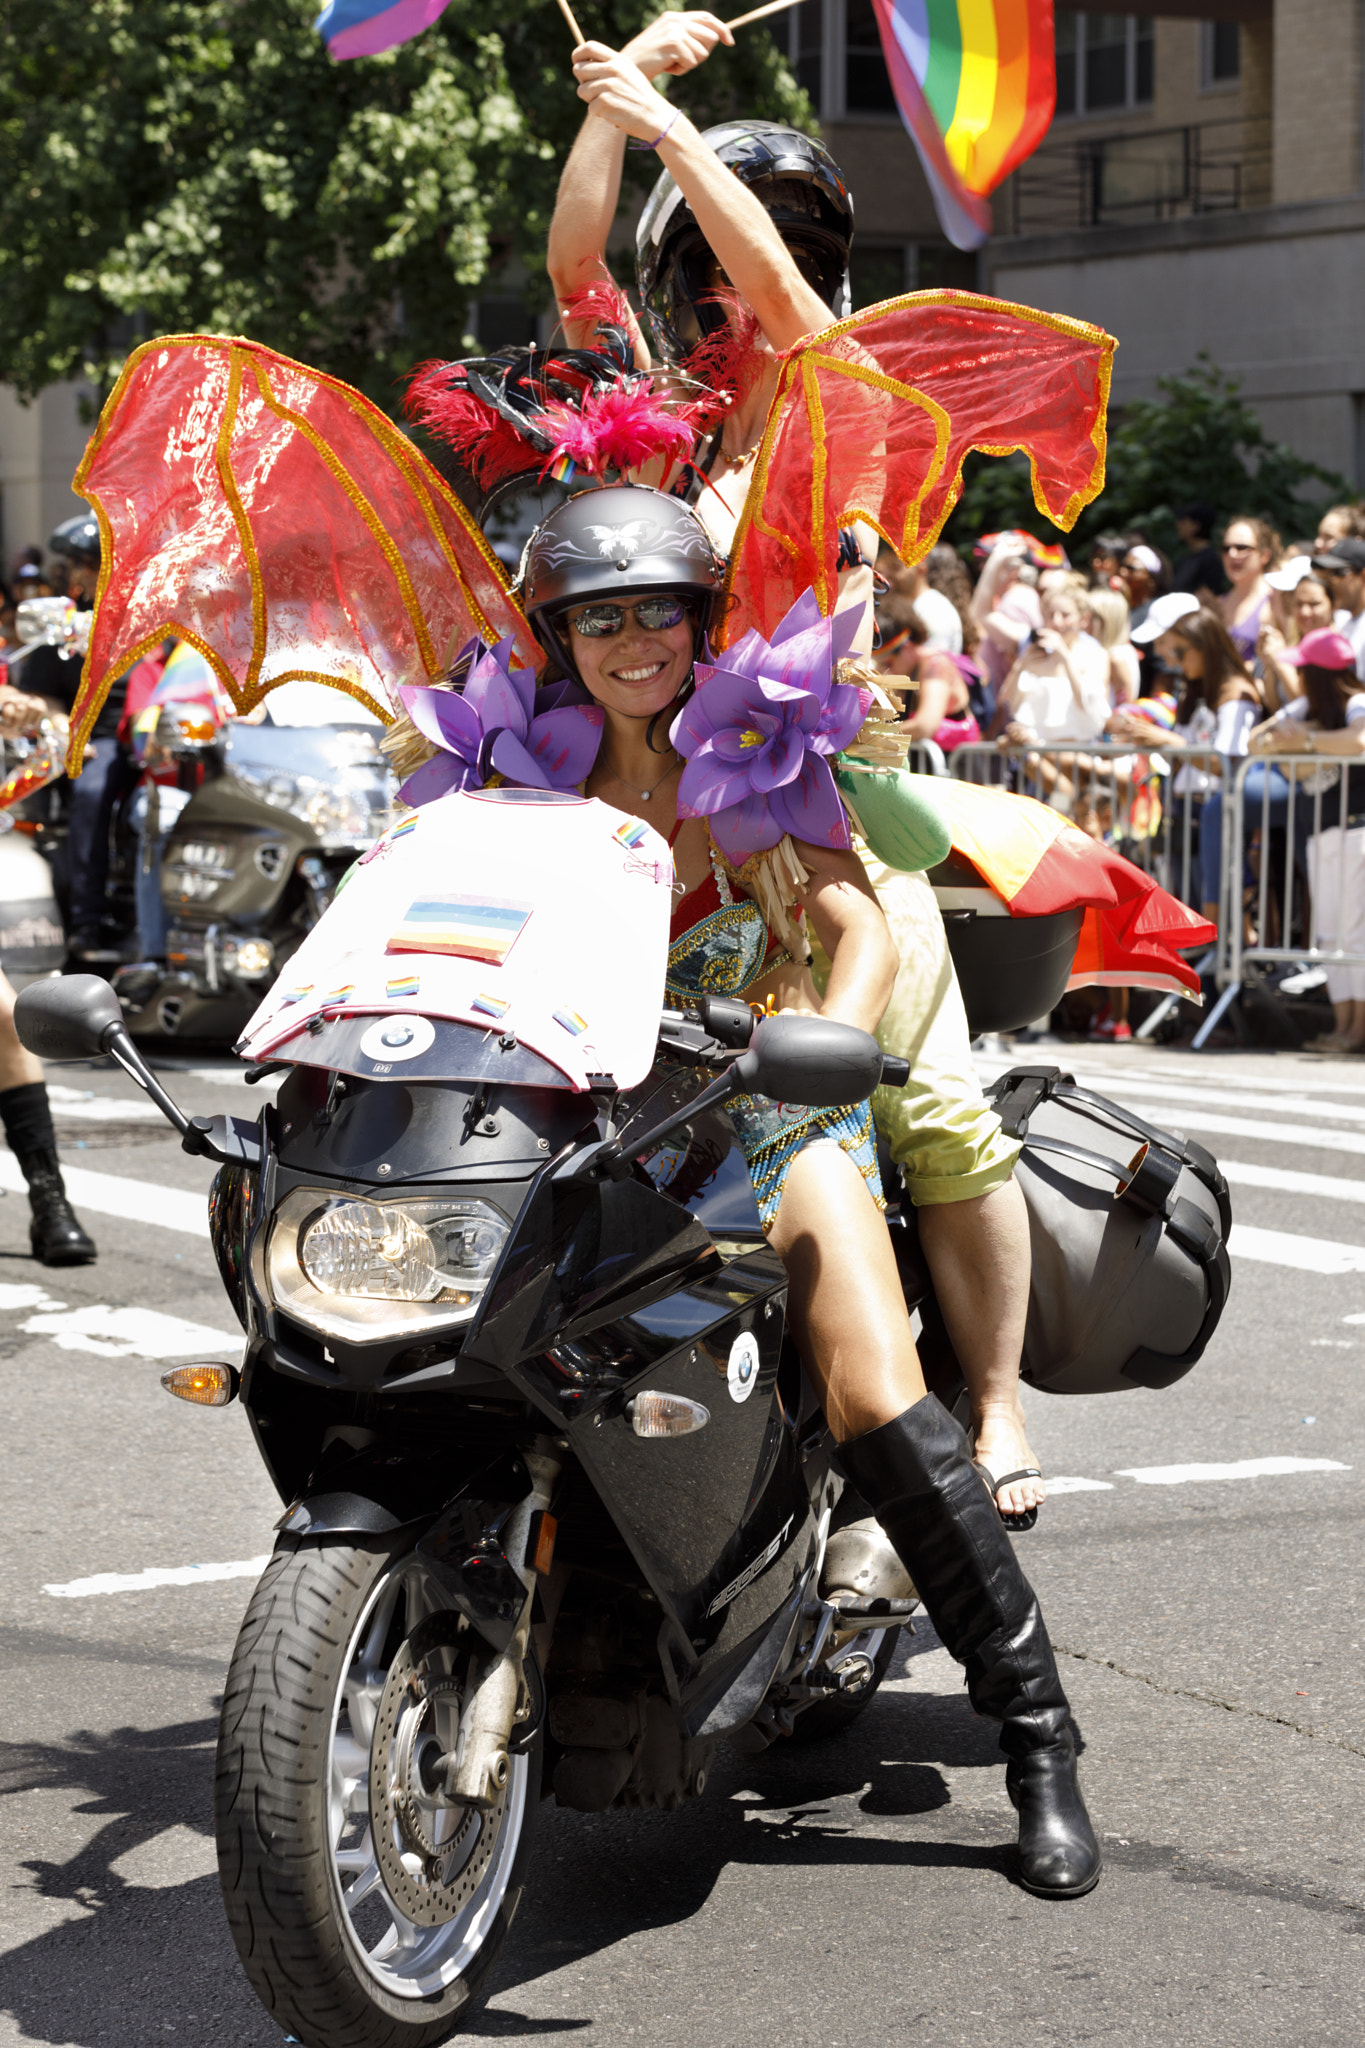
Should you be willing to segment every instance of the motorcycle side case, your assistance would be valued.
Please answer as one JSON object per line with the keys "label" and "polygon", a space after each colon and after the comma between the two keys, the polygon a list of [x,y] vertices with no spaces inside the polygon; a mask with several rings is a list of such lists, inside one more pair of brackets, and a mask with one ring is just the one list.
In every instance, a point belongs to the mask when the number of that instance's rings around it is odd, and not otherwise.
{"label": "motorcycle side case", "polygon": [[1231,1220],[1227,1186],[1210,1153],[1181,1134],[1158,1130],[1053,1068],[1013,1068],[987,1091],[1008,1132],[1024,1141],[1016,1175],[1028,1208],[1032,1252],[1032,1279],[1022,1372],[1028,1382],[1050,1392],[1081,1395],[1170,1386],[1197,1363],[1217,1327],[1231,1285],[1227,1241]]}

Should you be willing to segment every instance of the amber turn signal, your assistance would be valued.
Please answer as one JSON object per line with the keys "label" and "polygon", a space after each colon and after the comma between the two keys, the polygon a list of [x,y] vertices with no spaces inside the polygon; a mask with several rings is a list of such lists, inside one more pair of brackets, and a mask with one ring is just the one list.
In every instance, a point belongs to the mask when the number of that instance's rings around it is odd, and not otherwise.
{"label": "amber turn signal", "polygon": [[557,1519],[547,1511],[537,1511],[532,1518],[528,1539],[527,1562],[537,1575],[548,1575],[552,1568],[557,1528]]}
{"label": "amber turn signal", "polygon": [[236,1397],[240,1381],[237,1371],[229,1365],[212,1361],[179,1366],[161,1376],[161,1386],[175,1397],[197,1405],[216,1407],[226,1406]]}

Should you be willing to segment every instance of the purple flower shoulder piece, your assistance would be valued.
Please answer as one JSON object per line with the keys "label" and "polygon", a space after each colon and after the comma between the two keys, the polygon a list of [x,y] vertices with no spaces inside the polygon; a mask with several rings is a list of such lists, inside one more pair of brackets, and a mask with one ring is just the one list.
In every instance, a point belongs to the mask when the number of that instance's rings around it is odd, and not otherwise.
{"label": "purple flower shoulder piece", "polygon": [[398,793],[400,802],[415,808],[454,791],[481,789],[494,771],[512,785],[568,791],[582,782],[593,765],[600,744],[603,714],[575,684],[563,680],[538,690],[531,670],[510,667],[514,643],[510,636],[491,649],[476,641],[467,644],[455,666],[467,670],[463,691],[421,685],[401,687],[398,694],[415,728],[441,751],[406,778]]}
{"label": "purple flower shoulder piece", "polygon": [[678,816],[706,816],[717,845],[734,867],[777,845],[785,834],[807,843],[846,848],[851,844],[848,823],[828,761],[851,741],[864,721],[872,694],[834,680],[837,663],[851,652],[861,619],[856,609],[825,619],[809,590],[791,607],[768,641],[754,628],[713,664],[696,664],[696,691],[674,722],[670,737],[687,762],[679,782]]}

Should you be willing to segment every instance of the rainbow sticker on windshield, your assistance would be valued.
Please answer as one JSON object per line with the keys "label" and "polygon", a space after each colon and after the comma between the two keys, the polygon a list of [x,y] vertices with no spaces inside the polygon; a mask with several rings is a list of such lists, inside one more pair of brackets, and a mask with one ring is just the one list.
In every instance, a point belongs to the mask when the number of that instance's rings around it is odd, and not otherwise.
{"label": "rainbow sticker on windshield", "polygon": [[386,997],[391,1000],[415,998],[420,990],[420,977],[416,975],[407,975],[386,981]]}
{"label": "rainbow sticker on windshield", "polygon": [[392,830],[391,837],[391,843],[414,832],[417,828],[419,820],[417,812],[413,812]]}
{"label": "rainbow sticker on windshield", "polygon": [[553,1020],[574,1036],[581,1036],[588,1030],[587,1022],[577,1012],[570,1010],[558,1010],[553,1013]]}
{"label": "rainbow sticker on windshield", "polygon": [[471,1009],[496,1019],[504,1018],[511,1006],[510,1001],[498,997],[485,994],[476,994],[471,1001]]}
{"label": "rainbow sticker on windshield", "polygon": [[354,984],[343,984],[329,992],[323,999],[324,1006],[334,1004],[342,1004],[349,1000],[354,992]]}
{"label": "rainbow sticker on windshield", "polygon": [[282,1006],[290,1006],[302,1000],[312,992],[313,984],[304,984],[288,990],[281,998]]}
{"label": "rainbow sticker on windshield", "polygon": [[629,820],[617,829],[613,836],[619,843],[631,851],[639,845],[650,828],[638,820]]}
{"label": "rainbow sticker on windshield", "polygon": [[532,914],[532,905],[500,899],[452,896],[415,900],[387,944],[390,952],[412,951],[438,953],[500,967]]}

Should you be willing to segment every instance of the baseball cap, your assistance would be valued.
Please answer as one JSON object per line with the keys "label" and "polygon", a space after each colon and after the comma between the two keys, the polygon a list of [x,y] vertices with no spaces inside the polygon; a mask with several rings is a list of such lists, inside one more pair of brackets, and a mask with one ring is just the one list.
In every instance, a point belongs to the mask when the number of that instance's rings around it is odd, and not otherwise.
{"label": "baseball cap", "polygon": [[1273,588],[1282,592],[1289,592],[1297,588],[1298,584],[1312,573],[1313,563],[1311,556],[1300,554],[1288,558],[1279,569],[1269,572],[1265,580]]}
{"label": "baseball cap", "polygon": [[1358,573],[1365,569],[1365,541],[1351,537],[1334,541],[1329,552],[1315,554],[1312,558],[1312,567],[1348,573]]}
{"label": "baseball cap", "polygon": [[1321,628],[1309,632],[1296,647],[1286,650],[1281,658],[1295,665],[1311,665],[1330,670],[1354,670],[1356,663],[1355,651],[1345,635],[1333,629]]}
{"label": "baseball cap", "polygon": [[1174,592],[1153,599],[1144,620],[1130,632],[1132,641],[1137,644],[1150,644],[1173,627],[1182,619],[1198,613],[1201,608],[1199,601],[1191,592]]}

